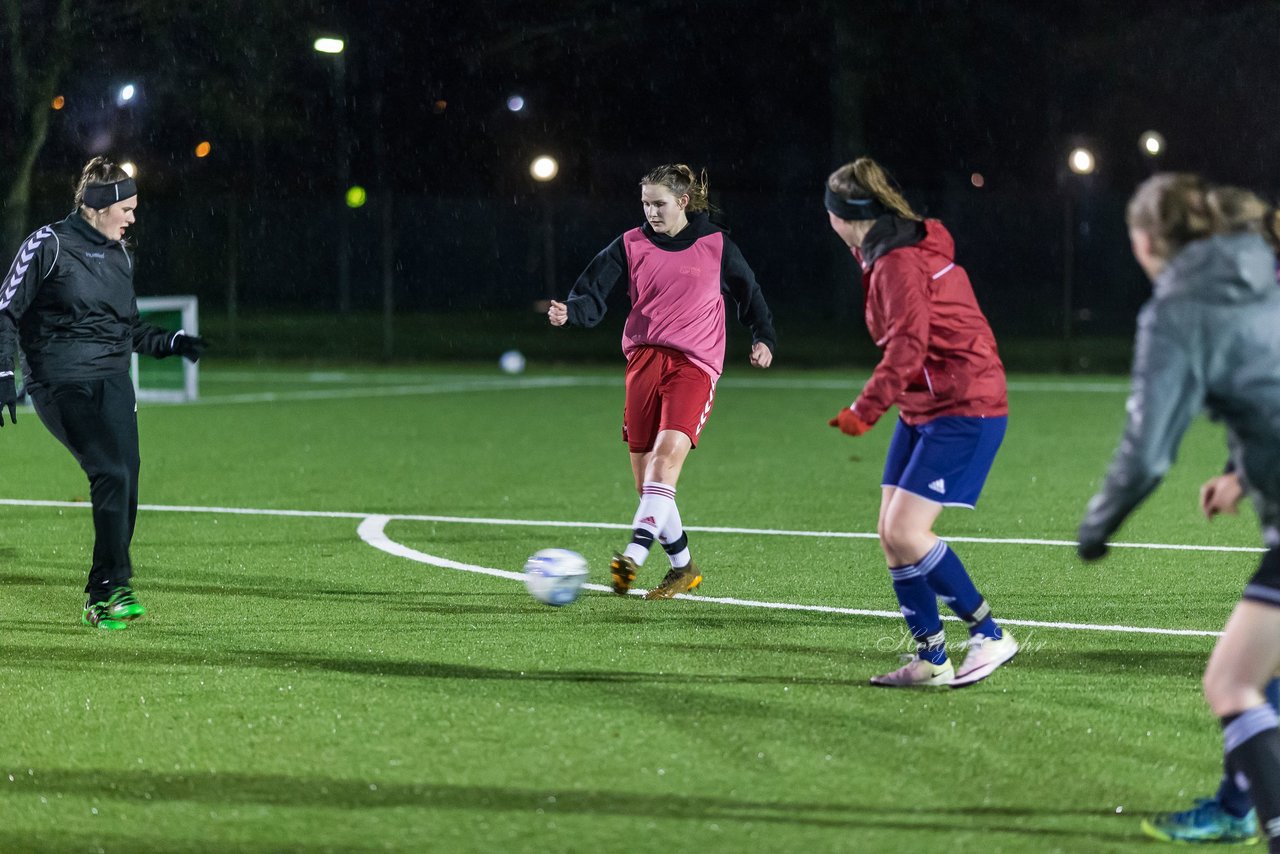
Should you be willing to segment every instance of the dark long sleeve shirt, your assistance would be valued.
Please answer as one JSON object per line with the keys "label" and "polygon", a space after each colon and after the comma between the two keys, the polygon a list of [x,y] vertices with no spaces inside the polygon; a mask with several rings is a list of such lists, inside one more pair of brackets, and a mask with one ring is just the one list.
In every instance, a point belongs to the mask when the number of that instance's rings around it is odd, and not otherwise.
{"label": "dark long sleeve shirt", "polygon": [[0,371],[10,369],[20,348],[27,382],[41,383],[100,378],[129,372],[131,353],[136,352],[162,357],[173,353],[173,334],[139,319],[133,280],[133,261],[123,241],[112,240],[93,228],[77,211],[65,219],[37,230],[23,242],[0,288]]}

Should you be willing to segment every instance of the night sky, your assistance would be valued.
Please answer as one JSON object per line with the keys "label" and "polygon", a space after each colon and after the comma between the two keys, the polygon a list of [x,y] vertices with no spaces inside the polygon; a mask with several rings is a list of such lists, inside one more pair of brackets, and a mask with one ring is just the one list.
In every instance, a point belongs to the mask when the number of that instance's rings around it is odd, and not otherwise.
{"label": "night sky", "polygon": [[[832,168],[867,153],[886,166],[919,212],[946,221],[990,319],[1001,334],[1053,335],[1064,328],[1068,300],[1078,333],[1126,335],[1149,286],[1130,256],[1123,203],[1143,177],[1159,169],[1189,170],[1280,198],[1280,127],[1273,104],[1280,89],[1280,1],[1098,0],[1046,4],[1012,0],[778,3],[755,0],[344,2],[333,0],[233,0],[176,6],[166,0],[88,0],[75,4],[76,43],[33,181],[29,228],[66,214],[79,165],[96,152],[136,162],[147,205],[136,231],[145,288],[176,288],[224,301],[224,270],[239,269],[247,282],[241,302],[272,310],[333,305],[336,234],[351,234],[351,303],[358,311],[381,305],[384,245],[393,245],[397,305],[407,310],[488,310],[567,292],[579,270],[619,232],[639,224],[638,178],[656,164],[681,161],[708,171],[717,221],[730,228],[781,314],[826,319],[850,316],[851,259],[827,229],[820,188]],[[39,45],[53,0],[22,0],[28,44]],[[1076,144],[1093,149],[1099,170],[1086,179],[1068,173],[1065,155]],[[559,177],[539,187],[528,173],[538,153],[560,159]],[[1159,160],[1142,155],[1137,140],[1148,129],[1160,132],[1168,144]],[[346,39],[342,64],[312,49],[322,34]],[[342,202],[352,182],[368,188],[369,206],[352,213]],[[124,82],[138,86],[131,103],[115,101]],[[283,256],[278,247],[297,245],[317,251]],[[203,139],[213,147],[203,160],[192,153]]]}
{"label": "night sky", "polygon": [[[1169,140],[1163,167],[1194,169],[1275,192],[1280,131],[1272,106],[1280,81],[1280,4],[1273,2],[954,2],[756,2],[752,0],[497,2],[219,2],[158,14],[147,0],[127,0],[95,26],[113,34],[81,52],[66,77],[67,106],[56,122],[39,168],[56,173],[102,147],[144,163],[155,188],[233,182],[300,195],[334,181],[338,123],[332,60],[311,51],[313,37],[330,31],[345,37],[355,180],[428,193],[498,195],[527,189],[527,158],[538,150],[560,157],[566,184],[589,194],[629,193],[637,175],[658,162],[678,160],[709,168],[713,185],[774,190],[818,184],[832,167],[865,151],[889,165],[904,184],[927,188],[981,171],[989,186],[1052,192],[1065,150],[1077,138],[1097,148],[1102,183],[1128,189],[1149,167],[1136,146],[1140,132],[1156,128]],[[117,108],[108,94],[124,79],[137,80],[142,96],[128,109]],[[196,165],[190,151],[201,138],[213,141],[214,156]],[[525,108],[514,114],[505,105],[511,95],[524,97]]]}

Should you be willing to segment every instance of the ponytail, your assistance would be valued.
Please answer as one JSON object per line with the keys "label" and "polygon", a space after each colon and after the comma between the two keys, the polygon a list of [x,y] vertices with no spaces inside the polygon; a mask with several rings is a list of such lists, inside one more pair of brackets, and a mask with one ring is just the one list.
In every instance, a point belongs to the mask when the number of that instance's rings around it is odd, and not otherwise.
{"label": "ponytail", "polygon": [[1200,176],[1188,173],[1160,173],[1144,181],[1135,192],[1126,209],[1126,221],[1129,227],[1147,232],[1153,237],[1155,254],[1168,259],[1189,242],[1209,236],[1214,232],[1214,214],[1206,201],[1207,185]]}
{"label": "ponytail", "polygon": [[1157,255],[1168,258],[1190,242],[1217,234],[1246,231],[1258,232],[1275,249],[1280,249],[1280,214],[1250,190],[1232,186],[1210,186],[1201,176],[1185,173],[1160,173],[1140,184],[1125,212],[1127,225],[1153,235]]}
{"label": "ponytail", "polygon": [[105,156],[94,156],[83,168],[75,190],[74,203],[77,209],[85,205],[84,199],[86,188],[92,185],[107,184],[126,179],[128,175],[122,168]]}
{"label": "ponytail", "polygon": [[919,221],[924,219],[913,210],[884,169],[875,160],[864,156],[835,170],[827,179],[827,189],[841,198],[850,200],[873,199],[890,212],[904,219]]}
{"label": "ponytail", "polygon": [[1233,186],[1225,186],[1212,189],[1206,194],[1206,199],[1220,225],[1219,231],[1252,231],[1259,234],[1276,250],[1280,250],[1280,212],[1251,191]]}
{"label": "ponytail", "polygon": [[1273,207],[1267,211],[1260,223],[1262,231],[1264,237],[1276,252],[1280,253],[1280,209]]}

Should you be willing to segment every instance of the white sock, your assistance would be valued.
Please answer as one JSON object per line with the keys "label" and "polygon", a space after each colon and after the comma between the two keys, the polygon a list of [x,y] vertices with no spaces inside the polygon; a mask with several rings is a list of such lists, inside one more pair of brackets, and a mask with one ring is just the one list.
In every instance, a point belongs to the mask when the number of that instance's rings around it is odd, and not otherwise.
{"label": "white sock", "polygon": [[[642,484],[641,497],[633,522],[633,530],[644,532],[648,534],[647,538],[633,536],[632,542],[627,545],[623,553],[638,565],[642,565],[648,556],[653,541],[658,538],[675,506],[674,497],[676,488],[659,482],[646,481]],[[640,543],[639,539],[648,539]]]}
{"label": "white sock", "polygon": [[[660,533],[658,539],[665,546],[678,541],[684,533],[680,514],[677,506],[673,500],[670,514],[664,527]],[[691,560],[691,554],[686,542],[686,546],[680,551],[673,554],[668,551],[668,557],[673,568],[682,568],[688,565]]]}

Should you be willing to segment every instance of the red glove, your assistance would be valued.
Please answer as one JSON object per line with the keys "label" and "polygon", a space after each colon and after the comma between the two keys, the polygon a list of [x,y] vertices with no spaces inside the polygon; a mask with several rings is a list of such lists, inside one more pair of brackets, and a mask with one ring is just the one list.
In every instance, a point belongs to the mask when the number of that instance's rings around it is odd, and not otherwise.
{"label": "red glove", "polygon": [[829,420],[829,426],[838,427],[842,433],[852,436],[859,436],[871,429],[872,425],[868,424],[861,419],[852,408],[845,408],[835,417]]}

